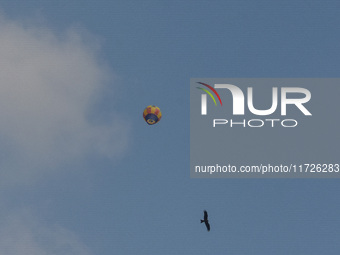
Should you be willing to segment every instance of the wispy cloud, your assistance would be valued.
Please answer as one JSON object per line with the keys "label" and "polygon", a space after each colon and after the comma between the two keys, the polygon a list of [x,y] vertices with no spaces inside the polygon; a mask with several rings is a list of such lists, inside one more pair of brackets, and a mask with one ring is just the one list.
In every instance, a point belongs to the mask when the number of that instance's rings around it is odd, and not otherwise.
{"label": "wispy cloud", "polygon": [[25,212],[11,214],[10,217],[2,218],[0,234],[0,254],[13,255],[45,255],[49,254],[58,255],[88,255],[92,254],[89,248],[82,242],[79,239],[74,233],[60,226],[44,224],[31,215],[28,211],[23,211]]}
{"label": "wispy cloud", "polygon": [[0,156],[0,179],[2,185],[18,182],[29,183],[42,175],[55,169],[63,163],[74,160],[80,160],[90,155],[96,155],[108,157],[115,157],[126,149],[128,142],[128,129],[121,117],[113,112],[111,121],[97,123],[89,118],[89,113],[93,113],[92,107],[100,94],[104,93],[106,86],[112,82],[112,77],[107,67],[99,62],[96,50],[87,42],[80,32],[73,30],[57,35],[47,28],[41,27],[28,27],[1,17],[0,22]]}

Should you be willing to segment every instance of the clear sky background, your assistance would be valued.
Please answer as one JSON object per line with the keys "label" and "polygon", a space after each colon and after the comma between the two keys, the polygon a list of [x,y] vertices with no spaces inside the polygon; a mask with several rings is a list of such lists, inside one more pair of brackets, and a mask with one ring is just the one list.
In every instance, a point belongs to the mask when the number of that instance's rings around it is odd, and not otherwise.
{"label": "clear sky background", "polygon": [[[243,254],[283,254],[339,254],[340,204],[339,179],[189,179],[189,84],[192,77],[338,77],[340,56],[339,15],[340,3],[336,1],[74,1],[17,1],[1,1],[0,37],[0,253],[5,255],[80,254],[84,255],[103,254]],[[151,104],[159,106],[164,114],[160,123],[149,127],[142,118],[143,108]],[[212,231],[208,232],[200,222],[205,208],[209,213]]]}

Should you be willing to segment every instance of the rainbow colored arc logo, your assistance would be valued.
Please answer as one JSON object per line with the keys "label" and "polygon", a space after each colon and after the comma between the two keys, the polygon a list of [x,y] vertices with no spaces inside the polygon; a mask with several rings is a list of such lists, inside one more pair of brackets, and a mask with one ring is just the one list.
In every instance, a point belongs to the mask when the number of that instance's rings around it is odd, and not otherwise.
{"label": "rainbow colored arc logo", "polygon": [[[205,86],[211,90],[217,97],[218,98],[221,105],[222,107],[222,102],[220,97],[216,90],[211,86],[207,84],[200,82],[196,82],[198,83],[204,86]],[[216,105],[217,105],[216,101],[214,97],[210,91],[204,88],[198,87],[197,88],[201,90],[202,90],[208,94],[213,100],[215,104]]]}

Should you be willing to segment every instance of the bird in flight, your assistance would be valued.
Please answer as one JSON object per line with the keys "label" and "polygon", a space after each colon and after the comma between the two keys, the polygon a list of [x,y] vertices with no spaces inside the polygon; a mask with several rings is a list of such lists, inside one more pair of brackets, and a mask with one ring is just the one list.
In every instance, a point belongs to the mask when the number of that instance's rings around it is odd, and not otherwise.
{"label": "bird in flight", "polygon": [[208,219],[208,214],[206,210],[204,210],[204,220],[201,220],[201,224],[202,223],[204,222],[206,226],[208,232],[209,230],[210,232],[210,225]]}

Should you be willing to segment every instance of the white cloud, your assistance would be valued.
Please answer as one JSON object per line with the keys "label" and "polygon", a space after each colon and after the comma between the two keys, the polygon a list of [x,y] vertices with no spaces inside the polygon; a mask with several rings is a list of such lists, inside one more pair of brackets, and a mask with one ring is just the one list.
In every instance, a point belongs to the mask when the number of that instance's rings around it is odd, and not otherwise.
{"label": "white cloud", "polygon": [[82,242],[79,239],[74,233],[60,226],[56,225],[50,226],[41,222],[40,222],[27,211],[20,213],[15,213],[8,217],[2,219],[0,234],[0,254],[7,255],[23,255],[21,254],[30,255],[88,255],[92,254],[89,248]]}
{"label": "white cloud", "polygon": [[122,120],[121,116],[117,116],[109,122],[99,124],[89,120],[89,114],[100,93],[104,93],[106,85],[113,80],[107,67],[98,60],[97,53],[92,44],[87,42],[80,32],[73,30],[66,32],[61,36],[57,36],[47,28],[26,27],[18,22],[13,22],[2,18],[0,22],[0,148],[0,179],[2,185],[17,182],[30,182],[42,175],[55,169],[63,162],[81,159],[94,153],[100,156],[113,157],[121,153],[126,149],[128,141],[128,128]]}

